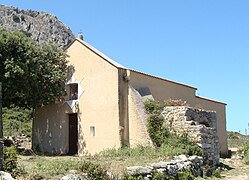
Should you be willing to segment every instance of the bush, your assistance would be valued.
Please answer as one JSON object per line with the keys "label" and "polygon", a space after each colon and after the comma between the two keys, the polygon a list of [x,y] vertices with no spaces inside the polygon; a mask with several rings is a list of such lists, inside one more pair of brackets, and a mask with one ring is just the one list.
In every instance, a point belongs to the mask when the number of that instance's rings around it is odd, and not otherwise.
{"label": "bush", "polygon": [[150,100],[146,100],[144,103],[145,109],[148,114],[160,114],[163,107],[163,104],[161,102],[154,100],[148,99]]}
{"label": "bush", "polygon": [[24,168],[25,167],[22,167],[18,166],[17,158],[17,154],[16,147],[14,146],[10,146],[12,147],[4,147],[4,157],[3,170],[8,172],[12,174],[13,177],[15,177],[26,174],[27,173]]}
{"label": "bush", "polygon": [[87,173],[89,178],[92,180],[104,180],[109,179],[108,175],[107,174],[107,170],[103,169],[100,165],[92,163],[93,162],[87,162],[85,161],[79,168],[82,172]]}
{"label": "bush", "polygon": [[143,180],[145,179],[141,176],[132,176],[128,174],[124,174],[121,178],[121,180]]}
{"label": "bush", "polygon": [[235,132],[228,132],[227,135],[228,135],[228,139],[239,139],[239,133]]}
{"label": "bush", "polygon": [[160,115],[159,115],[153,114],[155,115],[150,115],[150,116],[147,121],[147,129],[151,139],[154,144],[158,147],[160,147],[165,141],[169,136],[170,134],[168,130],[168,129],[163,127],[164,118]]}
{"label": "bush", "polygon": [[13,172],[17,167],[17,152],[15,146],[10,146],[12,147],[4,147],[4,162],[3,167],[5,171],[9,172]]}
{"label": "bush", "polygon": [[20,15],[22,16],[20,17],[22,21],[25,21],[25,19],[24,15]]}
{"label": "bush", "polygon": [[12,17],[13,21],[18,23],[19,21],[20,23],[20,19],[18,15],[14,14]]}
{"label": "bush", "polygon": [[244,146],[241,151],[243,152],[244,156],[244,160],[245,164],[249,165],[249,142],[247,142]]}
{"label": "bush", "polygon": [[193,180],[194,178],[194,177],[190,171],[185,171],[181,172],[178,172],[177,175],[179,180]]}

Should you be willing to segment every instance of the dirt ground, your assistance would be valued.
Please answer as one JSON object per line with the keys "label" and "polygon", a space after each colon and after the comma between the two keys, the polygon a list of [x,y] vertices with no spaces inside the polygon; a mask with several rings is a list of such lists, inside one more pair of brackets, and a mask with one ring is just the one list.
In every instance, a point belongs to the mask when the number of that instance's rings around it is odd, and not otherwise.
{"label": "dirt ground", "polygon": [[249,165],[247,165],[244,163],[242,158],[235,153],[238,151],[238,148],[228,148],[232,151],[232,155],[233,154],[231,158],[221,159],[220,161],[224,164],[231,168],[230,170],[222,171],[221,176],[223,177],[220,179],[233,180],[249,180]]}
{"label": "dirt ground", "polygon": [[235,156],[230,159],[221,159],[221,163],[222,162],[232,168],[232,169],[227,171],[223,171],[221,175],[222,175],[222,179],[231,180],[249,180],[249,165],[245,165],[243,162],[243,160],[238,157]]}

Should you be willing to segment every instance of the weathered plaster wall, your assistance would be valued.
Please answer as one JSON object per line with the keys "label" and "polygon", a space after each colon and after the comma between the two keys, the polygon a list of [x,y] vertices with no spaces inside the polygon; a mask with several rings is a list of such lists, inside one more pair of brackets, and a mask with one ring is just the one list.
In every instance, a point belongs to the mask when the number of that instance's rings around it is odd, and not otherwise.
{"label": "weathered plaster wall", "polygon": [[36,109],[34,115],[33,128],[32,143],[32,147],[35,149],[39,148],[38,149],[42,152],[47,152],[50,154],[64,154],[68,152],[68,116],[65,112],[67,108],[64,103],[57,103],[59,104],[54,104],[39,108]]}
{"label": "weathered plaster wall", "polygon": [[193,104],[195,101],[195,93],[196,89],[192,87],[179,84],[173,82],[150,76],[134,71],[130,71],[130,85],[134,88],[138,90],[141,88],[147,87],[150,89],[151,93],[155,99],[160,101],[164,101],[170,98],[175,99],[181,99],[188,102],[189,104]]}
{"label": "weathered plaster wall", "polygon": [[141,89],[148,87],[155,100],[164,101],[170,99],[168,98],[175,99],[180,99],[186,101],[190,106],[195,107],[201,105],[204,109],[216,111],[217,115],[217,129],[218,135],[220,142],[220,149],[222,154],[226,154],[228,151],[227,141],[226,128],[226,114],[225,105],[226,104],[198,97],[195,95],[196,89],[192,87],[166,80],[138,72],[131,70],[130,73],[130,85],[137,90]]}
{"label": "weathered plaster wall", "polygon": [[[119,148],[121,145],[119,133],[119,122],[118,87],[118,69],[106,61],[100,56],[87,47],[79,41],[77,39],[67,50],[67,54],[70,56],[68,60],[75,67],[75,71],[74,76],[80,83],[79,85],[84,89],[84,93],[81,95],[79,103],[79,132],[81,135],[79,138],[79,144],[84,143],[86,146],[79,149],[79,153],[81,154],[84,152],[96,153],[106,148]],[[91,136],[90,131],[90,126],[95,126],[95,136]]]}

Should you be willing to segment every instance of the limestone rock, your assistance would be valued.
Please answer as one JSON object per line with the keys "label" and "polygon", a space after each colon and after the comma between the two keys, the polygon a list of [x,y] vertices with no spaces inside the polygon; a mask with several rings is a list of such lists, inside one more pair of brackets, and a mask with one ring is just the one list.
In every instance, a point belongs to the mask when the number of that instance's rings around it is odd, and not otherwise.
{"label": "limestone rock", "polygon": [[152,175],[152,169],[167,175],[174,176],[172,177],[177,178],[177,177],[178,172],[190,171],[194,176],[202,176],[203,174],[203,158],[199,156],[192,156],[188,157],[184,155],[179,155],[181,156],[176,156],[171,160],[166,162],[162,162],[152,163],[150,166],[146,167],[139,166],[127,167],[127,173],[132,176],[141,176],[144,178],[142,179],[150,178]]}
{"label": "limestone rock", "polygon": [[14,178],[10,175],[12,174],[2,171],[0,171],[0,179],[5,180],[14,180]]}
{"label": "limestone rock", "polygon": [[29,10],[21,10],[17,8],[0,5],[0,26],[1,26],[10,31],[17,30],[26,32],[30,37],[39,43],[52,43],[57,45],[62,48],[67,46],[74,38],[72,31],[55,16],[44,12]]}
{"label": "limestone rock", "polygon": [[133,166],[131,167],[127,167],[127,169],[126,169],[128,174],[134,176],[138,175],[142,175],[142,176],[150,174],[152,170],[151,168],[139,166]]}

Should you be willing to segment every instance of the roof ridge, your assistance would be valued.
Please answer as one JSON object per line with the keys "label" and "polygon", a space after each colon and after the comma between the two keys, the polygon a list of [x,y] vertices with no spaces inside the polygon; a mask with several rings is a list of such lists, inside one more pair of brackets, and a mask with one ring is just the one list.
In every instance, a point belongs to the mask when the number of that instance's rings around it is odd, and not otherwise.
{"label": "roof ridge", "polygon": [[109,63],[118,68],[127,69],[129,69],[125,67],[109,57],[97,49],[86,42],[78,38],[75,39],[77,40],[82,44],[87,47],[87,48],[95,53],[104,59]]}

